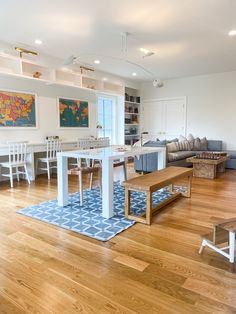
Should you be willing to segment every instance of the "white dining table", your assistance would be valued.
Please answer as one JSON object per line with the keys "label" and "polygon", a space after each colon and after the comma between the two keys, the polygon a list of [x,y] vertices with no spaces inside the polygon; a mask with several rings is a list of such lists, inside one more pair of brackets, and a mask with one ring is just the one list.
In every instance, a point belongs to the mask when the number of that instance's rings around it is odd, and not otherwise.
{"label": "white dining table", "polygon": [[68,188],[68,176],[67,172],[68,168],[68,158],[77,158],[94,159],[102,161],[102,217],[109,218],[113,216],[113,161],[119,159],[127,160],[128,157],[138,157],[145,154],[158,153],[158,164],[157,166],[158,170],[165,168],[166,164],[166,151],[165,147],[134,147],[108,146],[110,147],[101,148],[67,151],[61,152],[57,154],[58,186],[58,196],[57,198],[59,206],[64,206],[68,205],[69,201]]}

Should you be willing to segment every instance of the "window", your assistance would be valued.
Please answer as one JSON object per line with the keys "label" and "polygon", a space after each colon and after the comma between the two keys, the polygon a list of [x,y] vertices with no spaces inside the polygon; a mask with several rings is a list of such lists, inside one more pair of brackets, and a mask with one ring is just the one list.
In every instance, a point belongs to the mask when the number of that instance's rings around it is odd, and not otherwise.
{"label": "window", "polygon": [[98,128],[98,137],[108,137],[110,138],[110,142],[111,144],[115,144],[115,99],[111,97],[104,97],[100,96],[102,97],[98,97],[98,119],[97,126],[99,126],[102,128]]}

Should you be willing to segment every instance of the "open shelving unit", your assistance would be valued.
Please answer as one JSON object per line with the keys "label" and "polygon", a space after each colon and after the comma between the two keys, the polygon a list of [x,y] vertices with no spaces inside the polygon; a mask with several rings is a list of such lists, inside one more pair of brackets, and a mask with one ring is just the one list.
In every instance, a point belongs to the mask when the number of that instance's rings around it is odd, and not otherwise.
{"label": "open shelving unit", "polygon": [[[106,92],[114,94],[123,95],[124,87],[123,85],[115,83],[111,81],[106,82],[99,78],[87,75],[72,71],[66,70],[53,69],[47,66],[39,64],[29,60],[4,54],[0,54],[0,76],[4,76],[17,78],[22,79],[29,79],[50,85],[60,85],[72,87],[85,90],[102,92]],[[41,74],[39,78],[34,77],[35,72],[39,72]]]}
{"label": "open shelving unit", "polygon": [[124,113],[125,119],[124,123],[125,127],[125,133],[124,135],[125,139],[125,144],[128,145],[132,145],[137,141],[140,139],[140,101],[139,90],[131,88],[125,87],[125,100]]}

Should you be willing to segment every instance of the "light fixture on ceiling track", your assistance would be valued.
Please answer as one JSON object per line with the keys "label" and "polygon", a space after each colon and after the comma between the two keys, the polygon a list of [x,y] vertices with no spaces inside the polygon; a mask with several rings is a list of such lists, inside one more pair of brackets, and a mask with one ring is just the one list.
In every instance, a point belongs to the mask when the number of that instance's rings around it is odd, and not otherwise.
{"label": "light fixture on ceiling track", "polygon": [[20,58],[22,58],[22,54],[25,53],[25,54],[29,54],[37,56],[39,54],[37,52],[33,51],[20,47],[15,47],[15,50],[19,52],[20,54]]}
{"label": "light fixture on ceiling track", "polygon": [[[87,53],[86,56],[90,55],[91,56],[100,56],[104,58],[108,58],[120,61],[125,61],[125,62],[138,68],[145,72],[150,78],[154,79],[153,84],[154,87],[159,88],[164,86],[164,83],[159,79],[155,79],[156,75],[141,65],[131,61],[127,59],[127,49],[128,51],[127,44],[127,39],[129,35],[130,37],[130,33],[126,32],[122,32],[124,33],[121,33],[121,50],[123,55],[124,56],[120,58],[118,57],[103,55],[99,55],[94,53]],[[81,59],[79,57],[72,55],[64,61],[62,65],[64,66],[68,66],[74,64],[81,64],[83,63]],[[144,54],[143,58],[152,56],[155,53],[141,47],[140,51]],[[90,69],[90,65],[86,66],[86,70],[93,71],[95,70],[91,67]],[[135,76],[138,74],[136,72],[133,73],[137,74],[132,76]],[[81,65],[80,68],[81,68],[85,67]]]}

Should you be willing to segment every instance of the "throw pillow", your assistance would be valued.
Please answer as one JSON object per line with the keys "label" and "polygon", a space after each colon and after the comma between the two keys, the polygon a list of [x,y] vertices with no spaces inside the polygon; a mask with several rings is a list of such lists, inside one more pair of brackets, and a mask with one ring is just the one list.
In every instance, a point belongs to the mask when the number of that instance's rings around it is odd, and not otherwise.
{"label": "throw pillow", "polygon": [[192,134],[190,134],[192,133],[188,134],[187,139],[189,141],[194,141],[194,138]]}
{"label": "throw pillow", "polygon": [[171,140],[167,140],[167,143],[176,142],[180,141],[179,140],[178,138],[175,138]]}
{"label": "throw pillow", "polygon": [[167,151],[169,153],[175,152],[179,151],[179,143],[177,142],[172,142],[166,145]]}
{"label": "throw pillow", "polygon": [[193,148],[192,150],[196,151],[200,151],[201,149],[201,144],[200,137],[199,139],[198,137],[194,139]]}
{"label": "throw pillow", "polygon": [[179,150],[182,151],[189,151],[190,150],[190,146],[189,141],[185,140],[186,141],[180,141],[179,144]]}
{"label": "throw pillow", "polygon": [[207,151],[208,149],[208,145],[206,137],[205,137],[201,139],[200,142],[200,150],[203,151]]}

